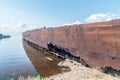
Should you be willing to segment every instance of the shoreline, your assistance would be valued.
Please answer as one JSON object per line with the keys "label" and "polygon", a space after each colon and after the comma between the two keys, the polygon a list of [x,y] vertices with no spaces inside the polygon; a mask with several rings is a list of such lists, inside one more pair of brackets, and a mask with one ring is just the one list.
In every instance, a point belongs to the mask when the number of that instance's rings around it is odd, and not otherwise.
{"label": "shoreline", "polygon": [[39,80],[120,80],[120,75],[117,75],[113,76],[110,74],[103,73],[100,69],[95,68],[91,68],[83,66],[82,64],[72,60],[67,59],[63,61],[62,60],[59,64],[58,62],[58,66],[60,66],[69,67],[70,69],[70,71],[59,73],[58,74],[47,77],[40,77],[40,75],[38,76],[32,77],[34,76],[29,76],[26,78],[20,76],[18,79],[19,80],[36,80],[34,79]]}
{"label": "shoreline", "polygon": [[66,60],[59,63],[58,66],[68,66],[71,70],[68,72],[62,73],[55,75],[49,77],[50,80],[120,80],[120,76],[113,76],[109,74],[104,73],[101,71],[100,70],[100,69],[86,67],[82,65],[82,64],[75,61],[66,59]]}

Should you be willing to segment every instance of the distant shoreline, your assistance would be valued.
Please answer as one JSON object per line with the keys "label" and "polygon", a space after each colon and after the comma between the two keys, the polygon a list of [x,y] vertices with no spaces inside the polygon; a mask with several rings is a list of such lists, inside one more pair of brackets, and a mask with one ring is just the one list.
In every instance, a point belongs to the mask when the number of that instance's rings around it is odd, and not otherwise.
{"label": "distant shoreline", "polygon": [[0,33],[0,39],[8,38],[12,37],[9,35],[4,35]]}

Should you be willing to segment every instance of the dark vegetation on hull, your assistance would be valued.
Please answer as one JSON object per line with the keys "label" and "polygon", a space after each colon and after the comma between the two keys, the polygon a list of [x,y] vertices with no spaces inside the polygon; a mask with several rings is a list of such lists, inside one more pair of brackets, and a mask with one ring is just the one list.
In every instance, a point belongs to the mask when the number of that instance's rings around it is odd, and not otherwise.
{"label": "dark vegetation on hull", "polygon": [[47,45],[50,52],[57,54],[56,55],[64,57],[66,59],[74,60],[75,61],[79,62],[83,65],[87,67],[89,67],[91,66],[84,62],[84,60],[80,57],[78,57],[71,54],[67,48],[59,47],[56,45],[51,44],[53,43],[48,43]]}
{"label": "dark vegetation on hull", "polygon": [[6,38],[10,38],[11,36],[10,35],[6,35],[0,34],[0,39]]}
{"label": "dark vegetation on hull", "polygon": [[116,70],[111,67],[103,67],[105,68],[101,68],[101,69],[104,73],[109,74],[113,76],[117,76],[115,77],[120,76],[120,70]]}
{"label": "dark vegetation on hull", "polygon": [[49,43],[47,44],[49,51],[50,51],[62,56],[65,58],[66,58],[77,61],[78,62],[80,62],[80,57],[72,56],[74,55],[70,54],[69,50],[67,48],[59,47],[55,45],[51,44],[53,43]]}

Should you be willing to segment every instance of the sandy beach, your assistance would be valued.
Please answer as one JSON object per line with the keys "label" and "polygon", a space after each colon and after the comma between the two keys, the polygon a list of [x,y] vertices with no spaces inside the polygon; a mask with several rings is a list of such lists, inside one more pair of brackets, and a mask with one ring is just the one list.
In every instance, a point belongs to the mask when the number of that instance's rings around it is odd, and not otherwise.
{"label": "sandy beach", "polygon": [[71,70],[71,71],[59,74],[52,76],[49,77],[50,80],[120,80],[120,76],[116,76],[116,77],[109,74],[106,74],[101,71],[98,69],[93,68],[89,68],[84,66],[80,63],[78,63],[74,61],[66,59],[66,60],[59,63],[58,65],[61,66],[68,66]]}

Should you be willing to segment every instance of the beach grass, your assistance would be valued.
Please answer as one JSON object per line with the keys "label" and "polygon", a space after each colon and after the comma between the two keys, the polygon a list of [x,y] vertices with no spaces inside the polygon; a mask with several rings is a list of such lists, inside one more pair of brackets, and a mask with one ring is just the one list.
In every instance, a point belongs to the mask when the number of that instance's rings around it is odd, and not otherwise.
{"label": "beach grass", "polygon": [[42,78],[39,76],[29,76],[25,78],[25,77],[20,76],[18,79],[19,80],[51,80],[47,77]]}

